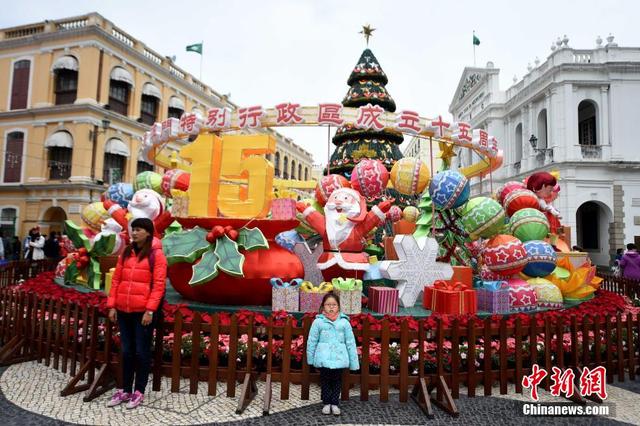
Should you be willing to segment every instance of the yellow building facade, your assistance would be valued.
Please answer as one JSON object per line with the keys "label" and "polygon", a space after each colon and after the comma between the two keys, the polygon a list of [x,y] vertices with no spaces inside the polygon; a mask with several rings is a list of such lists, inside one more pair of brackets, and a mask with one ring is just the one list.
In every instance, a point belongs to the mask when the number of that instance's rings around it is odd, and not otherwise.
{"label": "yellow building facade", "polygon": [[[98,200],[109,184],[120,181],[132,182],[138,172],[148,170],[163,171],[144,161],[139,155],[141,137],[153,122],[198,110],[203,116],[210,107],[237,108],[228,99],[178,67],[172,61],[134,38],[97,13],[0,30],[0,134],[2,146],[2,163],[0,167],[0,228],[7,235],[13,234],[23,237],[32,226],[40,225],[43,233],[61,230],[63,221],[69,219],[80,222],[80,213],[87,204]],[[311,178],[312,155],[275,131],[267,130],[276,137],[276,153],[271,159],[280,177],[295,179]]]}

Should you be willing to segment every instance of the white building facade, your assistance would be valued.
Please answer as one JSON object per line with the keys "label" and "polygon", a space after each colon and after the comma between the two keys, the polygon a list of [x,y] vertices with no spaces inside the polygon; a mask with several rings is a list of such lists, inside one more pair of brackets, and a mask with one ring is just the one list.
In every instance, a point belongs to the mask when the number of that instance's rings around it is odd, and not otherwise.
{"label": "white building facade", "polygon": [[[566,37],[552,46],[552,52],[545,62],[535,61],[535,67],[530,65],[527,74],[505,91],[499,89],[499,71],[490,61],[485,68],[465,68],[449,109],[455,121],[469,122],[474,128],[483,128],[498,138],[504,154],[503,166],[493,176],[492,188],[510,180],[522,180],[535,171],[559,171],[561,192],[554,204],[561,212],[563,225],[571,227],[571,243],[582,247],[596,264],[608,265],[617,248],[622,248],[626,243],[640,240],[640,136],[636,125],[640,123],[640,48],[619,47],[610,35],[605,44],[598,36],[595,49],[579,50],[571,48]],[[472,159],[470,152],[461,152],[454,165],[468,165]],[[476,194],[489,191],[489,184],[473,181],[473,190]]]}

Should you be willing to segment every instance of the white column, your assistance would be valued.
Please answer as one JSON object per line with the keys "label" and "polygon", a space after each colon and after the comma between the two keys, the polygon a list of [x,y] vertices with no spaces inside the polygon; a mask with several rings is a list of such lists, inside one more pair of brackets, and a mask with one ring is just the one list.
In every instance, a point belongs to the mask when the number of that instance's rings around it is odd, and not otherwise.
{"label": "white column", "polygon": [[600,90],[601,92],[601,98],[600,113],[598,119],[599,127],[600,131],[599,134],[600,140],[598,141],[598,145],[610,145],[609,124],[609,90],[608,86],[601,86]]}

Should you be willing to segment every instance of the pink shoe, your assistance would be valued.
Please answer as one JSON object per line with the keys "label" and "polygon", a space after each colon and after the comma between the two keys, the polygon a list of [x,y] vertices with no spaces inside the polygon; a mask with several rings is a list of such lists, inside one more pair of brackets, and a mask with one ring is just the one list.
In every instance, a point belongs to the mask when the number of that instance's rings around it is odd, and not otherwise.
{"label": "pink shoe", "polygon": [[139,406],[144,400],[144,394],[138,391],[135,391],[131,397],[131,398],[126,407],[128,409],[133,409]]}
{"label": "pink shoe", "polygon": [[123,391],[123,389],[118,389],[107,404],[107,407],[114,407],[124,402],[128,402],[131,398],[130,394]]}

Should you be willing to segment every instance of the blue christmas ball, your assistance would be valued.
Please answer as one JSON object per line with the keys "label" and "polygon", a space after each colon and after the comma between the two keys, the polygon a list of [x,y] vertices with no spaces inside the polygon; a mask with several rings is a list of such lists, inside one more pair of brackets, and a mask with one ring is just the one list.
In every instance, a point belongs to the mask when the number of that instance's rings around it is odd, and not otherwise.
{"label": "blue christmas ball", "polygon": [[116,183],[111,185],[108,189],[106,194],[107,198],[117,203],[124,208],[128,208],[127,207],[134,194],[133,184],[128,183]]}
{"label": "blue christmas ball", "polygon": [[429,192],[433,202],[438,209],[448,209],[460,207],[468,201],[470,193],[470,188],[468,179],[462,174],[456,171],[448,170],[436,174],[433,178],[429,186]]}
{"label": "blue christmas ball", "polygon": [[537,240],[533,240],[524,243],[524,247],[527,254],[528,263],[522,272],[530,277],[545,277],[552,273],[556,266],[557,258],[557,254],[551,245],[546,242]]}
{"label": "blue christmas ball", "polygon": [[305,241],[296,230],[285,231],[280,233],[276,235],[275,240],[277,244],[289,251],[292,252],[294,251],[294,248],[297,243],[301,243]]}

